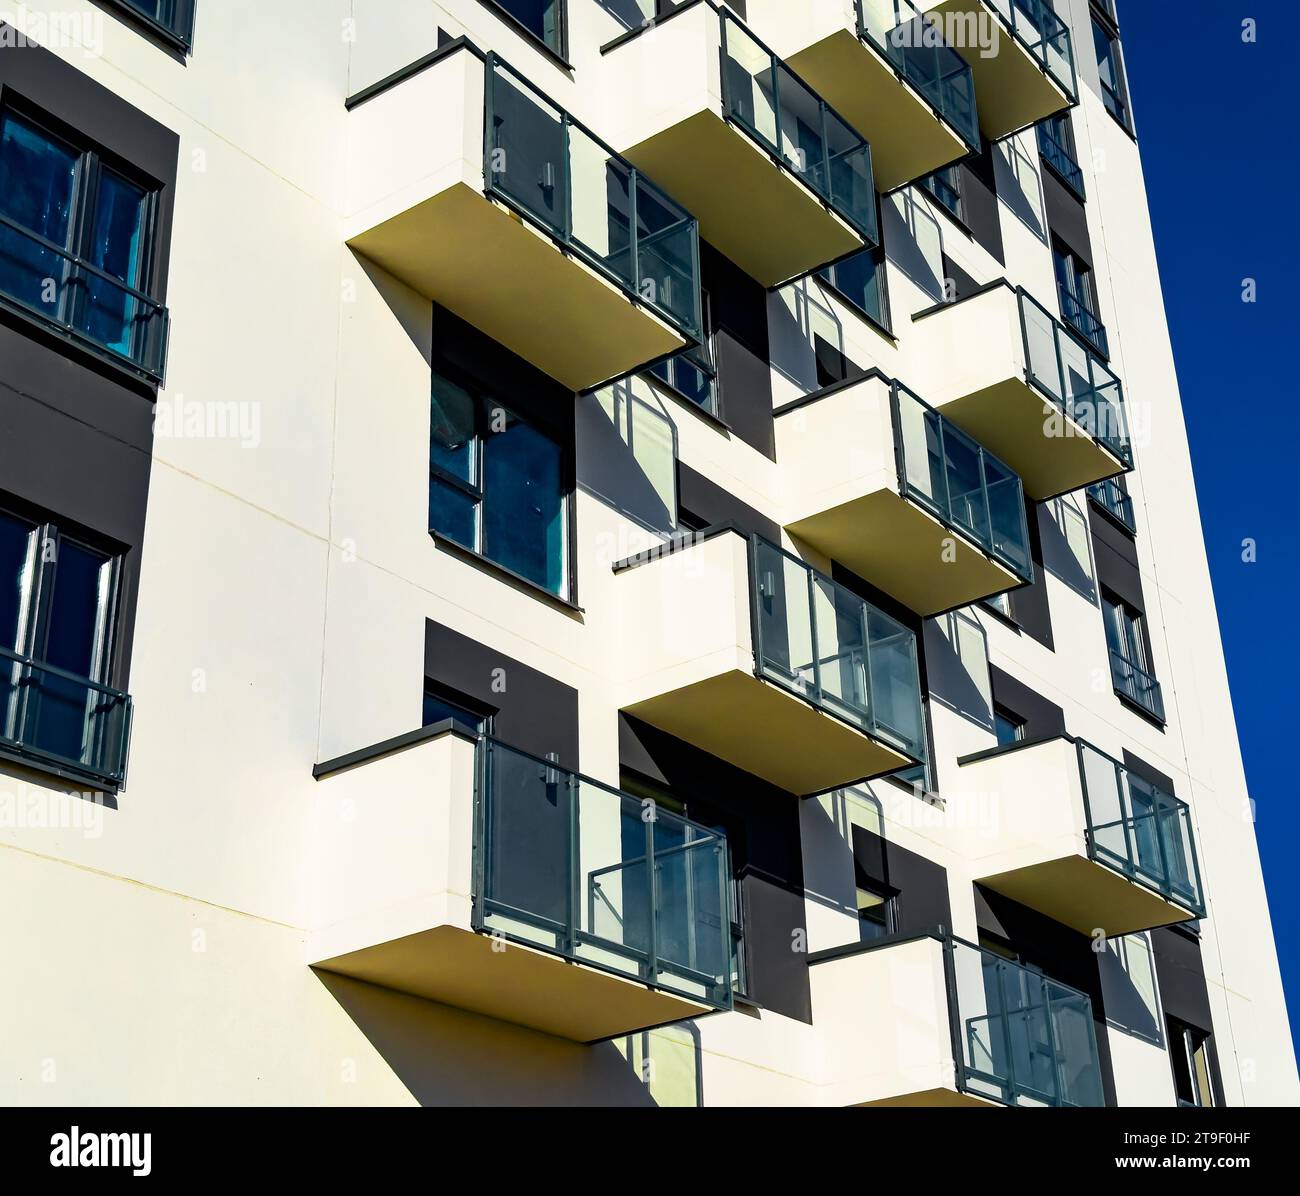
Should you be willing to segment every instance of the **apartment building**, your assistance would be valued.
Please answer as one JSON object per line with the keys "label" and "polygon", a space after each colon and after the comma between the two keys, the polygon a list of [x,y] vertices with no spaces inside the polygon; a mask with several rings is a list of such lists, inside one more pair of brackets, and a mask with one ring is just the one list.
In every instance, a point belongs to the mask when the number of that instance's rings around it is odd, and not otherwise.
{"label": "apartment building", "polygon": [[0,0],[0,875],[9,981],[0,992],[0,1100],[33,1104],[1276,1105],[1300,1095],[1208,573],[1124,70],[1123,10],[1104,0]]}

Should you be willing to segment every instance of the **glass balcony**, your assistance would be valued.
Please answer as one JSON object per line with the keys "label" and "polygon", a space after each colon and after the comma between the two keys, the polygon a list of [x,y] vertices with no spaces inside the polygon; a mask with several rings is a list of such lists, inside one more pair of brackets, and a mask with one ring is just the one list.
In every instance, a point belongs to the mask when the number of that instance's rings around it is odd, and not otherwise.
{"label": "glass balcony", "polygon": [[734,964],[730,904],[730,870],[725,836],[632,796],[488,738],[480,741],[481,788],[476,829],[475,928],[720,1009],[730,1008]]}
{"label": "glass balcony", "polygon": [[916,641],[912,632],[841,585],[772,544],[729,525],[718,525],[667,543],[614,566],[624,649],[618,699],[620,710],[794,794],[812,794],[896,771],[925,757]]}
{"label": "glass balcony", "polygon": [[761,676],[861,729],[864,733],[893,744],[915,760],[925,759],[916,641],[912,632],[851,591],[766,540],[756,537],[752,542],[754,584],[758,618],[755,627],[755,653]]}
{"label": "glass balcony", "polygon": [[1038,64],[1041,70],[1055,81],[1073,104],[1077,99],[1077,77],[1071,35],[1067,24],[1056,14],[1045,0],[985,0],[1016,40]]}
{"label": "glass balcony", "polygon": [[487,55],[487,149],[484,173],[488,192],[554,237],[560,244],[693,339],[701,332],[697,231],[695,219],[642,174],[493,54]]}
{"label": "glass balcony", "polygon": [[1088,827],[1089,852],[1093,859],[1202,918],[1206,913],[1189,805],[1132,773],[1125,765],[1081,740],[1078,749]]}
{"label": "glass balcony", "polygon": [[601,1041],[729,1008],[743,947],[732,912],[732,878],[725,834],[480,733],[451,717],[315,766],[313,902],[306,954],[311,966],[581,1043]]}
{"label": "glass balcony", "polygon": [[1075,337],[1041,305],[1022,290],[1019,294],[1022,325],[1030,382],[1046,395],[1073,421],[1089,433],[1127,467],[1131,469],[1133,461],[1123,400],[1123,391],[1119,380],[1090,348]]}
{"label": "glass balcony", "polygon": [[1086,197],[1084,178],[1081,168],[1059,134],[1059,127],[1050,119],[1037,125],[1037,137],[1041,156],[1081,201]]}
{"label": "glass balcony", "polygon": [[880,241],[871,148],[863,137],[817,91],[726,8],[712,4],[687,5],[657,16],[650,0],[640,0],[641,22],[602,48],[597,67],[603,92],[619,101],[611,106],[609,133],[630,161],[648,172],[699,220],[701,236],[753,278],[771,288]]}
{"label": "glass balcony", "polygon": [[831,387],[780,409],[776,421],[776,451],[790,482],[781,522],[792,535],[848,568],[919,615],[929,617],[1006,591],[1033,579],[1021,479],[973,438],[905,387],[875,376]]}
{"label": "glass balcony", "polygon": [[906,494],[932,511],[940,519],[972,538],[985,552],[1000,561],[1025,582],[1033,579],[1023,488],[1017,475],[976,441],[902,385],[894,383],[893,398],[899,470]]}
{"label": "glass balcony", "polygon": [[126,694],[0,647],[0,745],[39,766],[43,764],[117,789],[125,779],[132,710],[131,698]]}
{"label": "glass balcony", "polygon": [[784,163],[872,246],[880,243],[870,146],[844,119],[729,12],[721,10],[724,108],[727,116]]}
{"label": "glass balcony", "polygon": [[165,307],[107,273],[0,214],[0,304],[70,339],[99,357],[118,364],[151,381],[161,382],[164,376],[168,338],[168,313]]}
{"label": "glass balcony", "polygon": [[1118,484],[1114,479],[1107,479],[1088,488],[1088,494],[1091,499],[1123,526],[1132,533],[1136,533],[1136,522],[1132,498]]}
{"label": "glass balcony", "polygon": [[1087,994],[955,937],[946,943],[952,983],[952,1014],[961,1048],[959,1087],[965,1092],[1016,1107],[1091,1107],[1104,1105],[1104,1100],[1091,1002]]}
{"label": "glass balcony", "polygon": [[1122,696],[1162,723],[1165,721],[1165,712],[1160,684],[1154,676],[1113,650],[1110,653],[1111,674],[1115,689]]}
{"label": "glass balcony", "polygon": [[350,248],[574,391],[585,391],[693,346],[701,330],[697,221],[679,202],[498,58],[459,39],[415,73],[367,89],[349,101],[349,153],[344,240]]}
{"label": "glass balcony", "polygon": [[1058,287],[1062,314],[1067,324],[1080,336],[1104,356],[1109,356],[1108,340],[1105,328],[1098,316],[1088,308],[1084,302],[1064,287]]}
{"label": "glass balcony", "polygon": [[976,110],[975,87],[970,66],[962,56],[927,29],[927,19],[911,0],[855,0],[859,34],[887,58],[899,73],[927,99],[942,119],[955,129],[970,150],[978,152],[981,142]]}
{"label": "glass balcony", "polygon": [[980,800],[987,813],[973,867],[973,880],[1086,935],[1101,927],[1112,937],[1190,921],[1206,914],[1189,807],[1130,771],[1128,767],[1083,740],[1064,737],[1020,742],[961,757],[952,800]]}

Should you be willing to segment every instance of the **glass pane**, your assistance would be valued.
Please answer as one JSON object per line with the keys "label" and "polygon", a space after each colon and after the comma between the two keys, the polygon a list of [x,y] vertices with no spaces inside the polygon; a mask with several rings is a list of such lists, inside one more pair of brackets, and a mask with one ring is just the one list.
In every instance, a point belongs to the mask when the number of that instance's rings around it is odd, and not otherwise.
{"label": "glass pane", "polygon": [[780,152],[774,94],[774,59],[739,23],[724,16],[726,55],[724,60],[726,97],[730,115],[741,123],[754,135],[775,151]]}
{"label": "glass pane", "polygon": [[497,4],[554,51],[560,54],[562,47],[561,40],[562,0],[494,0]]}
{"label": "glass pane", "polygon": [[913,493],[941,512],[946,510],[946,486],[940,442],[940,416],[899,386],[895,392],[897,396],[898,431],[902,441],[906,484]]}
{"label": "glass pane", "polygon": [[36,530],[34,525],[0,510],[0,648],[19,651],[19,644],[26,627],[28,595],[34,561]]}
{"label": "glass pane", "polygon": [[913,757],[923,758],[925,753],[915,636],[900,624],[867,605],[867,622],[870,695],[875,726],[893,732]]}
{"label": "glass pane", "polygon": [[823,701],[835,708],[856,722],[868,723],[871,715],[869,704],[863,601],[827,578],[815,577],[814,582],[814,605],[816,640]]}
{"label": "glass pane", "polygon": [[43,658],[45,662],[81,677],[97,678],[103,660],[111,579],[111,563],[106,556],[61,537],[59,541],[54,576],[54,589],[45,632]]}
{"label": "glass pane", "polygon": [[428,517],[429,530],[434,531],[470,550],[477,550],[477,516],[478,502],[460,490],[436,478],[431,478]]}
{"label": "glass pane", "polygon": [[78,154],[12,113],[5,113],[0,123],[0,214],[61,247],[69,248],[72,210]]}
{"label": "glass pane", "polygon": [[765,542],[759,542],[756,554],[762,667],[764,671],[780,682],[810,696],[817,691],[817,675],[813,662],[812,627],[808,572],[801,564]]}
{"label": "glass pane", "polygon": [[489,155],[491,185],[506,194],[526,211],[561,236],[565,235],[569,203],[565,124],[560,110],[542,103],[505,73],[498,69],[492,75],[493,153]]}
{"label": "glass pane", "polygon": [[993,550],[1024,575],[1030,571],[1030,563],[1025,524],[1023,491],[1020,479],[993,457],[984,454],[983,459],[990,517],[990,531]]}
{"label": "glass pane", "polygon": [[885,289],[885,265],[883,257],[878,250],[867,250],[836,263],[822,275],[842,294],[884,328],[888,329],[890,322]]}
{"label": "glass pane", "polygon": [[132,287],[139,288],[142,259],[142,227],[146,192],[107,169],[101,173],[96,204],[92,241],[87,255],[90,262]]}
{"label": "glass pane", "polygon": [[430,465],[471,485],[477,484],[475,424],[476,403],[473,397],[461,387],[435,373],[433,377],[430,434]]}
{"label": "glass pane", "polygon": [[944,427],[943,442],[948,492],[952,522],[972,533],[981,543],[991,543],[988,514],[986,510],[979,447],[950,424]]}
{"label": "glass pane", "polygon": [[699,310],[700,296],[695,264],[697,231],[693,220],[643,177],[638,174],[636,195],[637,211],[638,294],[646,302],[658,308],[691,333],[696,335],[701,331]]}
{"label": "glass pane", "polygon": [[1042,307],[1022,294],[1021,305],[1028,357],[1027,365],[1032,380],[1061,406],[1065,403],[1065,395],[1062,390],[1061,369],[1058,353],[1058,335],[1056,322]]}
{"label": "glass pane", "polygon": [[570,125],[569,132],[572,173],[572,235],[575,242],[587,250],[629,287],[636,285],[631,247],[631,173],[629,168],[580,128]]}
{"label": "glass pane", "polygon": [[483,555],[558,595],[566,594],[565,495],[562,448],[526,422],[510,414],[504,430],[490,432],[484,443]]}

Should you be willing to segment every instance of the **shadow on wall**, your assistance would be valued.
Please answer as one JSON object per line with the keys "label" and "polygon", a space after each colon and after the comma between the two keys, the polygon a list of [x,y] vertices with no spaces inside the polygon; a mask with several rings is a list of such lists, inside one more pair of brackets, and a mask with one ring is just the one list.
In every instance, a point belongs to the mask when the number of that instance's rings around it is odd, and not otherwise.
{"label": "shadow on wall", "polygon": [[[430,367],[433,360],[431,306],[430,302],[354,251],[350,251],[356,265],[364,274]],[[347,306],[345,293],[345,312]]]}
{"label": "shadow on wall", "polygon": [[887,262],[896,267],[935,303],[945,302],[943,236],[939,220],[916,195],[913,187],[887,197],[882,206],[883,225],[882,232],[883,242],[887,248]]}
{"label": "shadow on wall", "polygon": [[842,356],[848,356],[843,323],[825,296],[823,288],[814,275],[808,275],[770,294],[768,302],[769,344],[773,368],[805,395],[821,388],[817,365],[816,341],[819,337]]}
{"label": "shadow on wall", "polygon": [[926,622],[924,626],[924,649],[930,696],[941,705],[986,730],[993,730],[992,698],[989,680],[987,632],[975,616],[965,611],[955,611]]}
{"label": "shadow on wall", "polygon": [[1106,1021],[1109,1029],[1163,1048],[1164,1038],[1154,952],[1148,937],[1144,933],[1108,940],[1105,951],[1097,957],[1105,1003]]}
{"label": "shadow on wall", "polygon": [[[648,530],[665,535],[676,529],[677,501],[676,477],[677,429],[661,397],[643,380],[626,379],[581,396],[577,400],[576,427],[579,488]],[[617,549],[615,559],[632,554],[637,548]]]}
{"label": "shadow on wall", "polygon": [[1034,158],[1030,157],[1017,135],[995,144],[993,156],[994,172],[997,195],[1028,230],[1045,246],[1049,243],[1041,178]]}
{"label": "shadow on wall", "polygon": [[1065,496],[1039,506],[1039,523],[1043,568],[1093,605],[1097,605],[1097,590],[1092,556],[1090,528],[1087,515],[1073,496]]}
{"label": "shadow on wall", "polygon": [[[656,1104],[653,1082],[643,1082],[639,1061],[626,1058],[627,1039],[586,1046],[331,973],[315,972],[318,979],[421,1106],[590,1106],[649,1107]],[[674,1053],[672,1070],[681,1070],[680,1049]],[[698,1075],[698,1034],[692,1066]],[[647,1069],[652,1079],[663,1064]]]}

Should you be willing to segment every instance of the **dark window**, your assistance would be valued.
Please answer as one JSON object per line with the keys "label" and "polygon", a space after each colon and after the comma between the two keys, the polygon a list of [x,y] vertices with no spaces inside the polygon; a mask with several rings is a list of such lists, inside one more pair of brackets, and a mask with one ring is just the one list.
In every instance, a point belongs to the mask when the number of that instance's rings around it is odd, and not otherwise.
{"label": "dark window", "polygon": [[651,367],[649,372],[691,402],[713,415],[720,415],[720,408],[716,351],[716,328],[712,298],[708,290],[701,290],[701,307],[704,335],[699,345]]}
{"label": "dark window", "polygon": [[1025,719],[1004,707],[994,704],[994,724],[998,744],[1005,746],[1025,740],[1026,723]]}
{"label": "dark window", "polygon": [[1125,129],[1131,130],[1128,96],[1119,38],[1116,32],[1110,29],[1094,15],[1092,20],[1093,38],[1103,100],[1108,111]]}
{"label": "dark window", "polygon": [[1061,312],[1066,323],[1104,356],[1108,356],[1108,344],[1105,328],[1097,314],[1097,304],[1094,277],[1090,266],[1058,239],[1052,246]]}
{"label": "dark window", "polygon": [[1102,607],[1113,682],[1118,693],[1162,721],[1164,717],[1161,688],[1153,673],[1153,667],[1143,613],[1113,594],[1102,590]]}
{"label": "dark window", "polygon": [[435,373],[431,407],[429,529],[564,599],[570,596],[568,537],[568,462],[566,450],[552,438],[495,401]]}
{"label": "dark window", "polygon": [[428,726],[448,720],[454,720],[482,734],[492,732],[492,714],[470,699],[431,682],[426,682],[423,698],[422,725]]}
{"label": "dark window", "polygon": [[1037,126],[1037,136],[1041,157],[1058,177],[1081,199],[1085,199],[1085,187],[1082,171],[1078,163],[1077,150],[1069,113],[1064,111],[1047,118]]}
{"label": "dark window", "polygon": [[188,52],[192,44],[196,0],[109,0],[143,19],[145,23],[178,48]]}
{"label": "dark window", "polygon": [[897,932],[897,892],[875,883],[860,881],[857,887],[857,901],[860,941],[869,942]]}
{"label": "dark window", "polygon": [[79,534],[50,522],[0,509],[0,741],[100,773],[117,774],[123,759],[127,698],[106,689],[112,670],[112,652],[120,560]]}
{"label": "dark window", "polygon": [[1211,1035],[1181,1022],[1171,1016],[1167,1019],[1168,1043],[1178,1104],[1185,1107],[1211,1107],[1215,1104],[1211,1080],[1210,1055]]}
{"label": "dark window", "polygon": [[957,220],[964,221],[964,212],[961,188],[961,172],[959,163],[942,168],[919,180],[919,185]]}
{"label": "dark window", "polygon": [[166,331],[166,312],[143,294],[150,277],[157,191],[106,161],[97,151],[72,143],[34,119],[8,108],[0,113],[0,299],[62,333],[86,342],[155,376],[161,373]]}
{"label": "dark window", "polygon": [[515,22],[541,41],[556,54],[561,56],[565,55],[565,0],[485,0],[489,5],[499,8],[511,17]]}
{"label": "dark window", "polygon": [[876,247],[855,254],[821,270],[819,276],[847,301],[885,331],[892,331],[887,288],[884,247]]}

